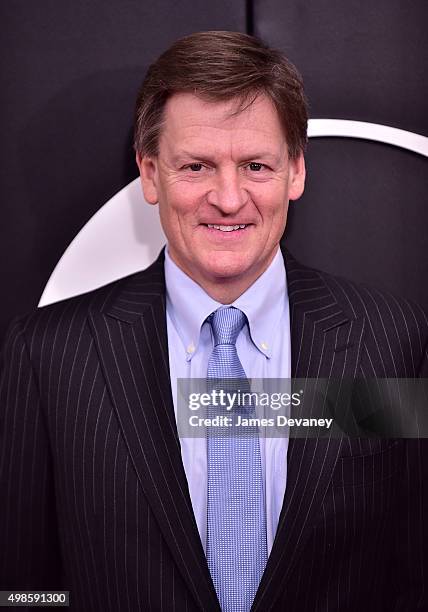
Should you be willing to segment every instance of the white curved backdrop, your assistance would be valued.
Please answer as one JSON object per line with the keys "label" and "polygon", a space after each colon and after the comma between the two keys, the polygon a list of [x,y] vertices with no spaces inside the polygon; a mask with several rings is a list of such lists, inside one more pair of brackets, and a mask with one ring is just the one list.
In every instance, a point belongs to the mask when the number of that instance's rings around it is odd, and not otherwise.
{"label": "white curved backdrop", "polygon": [[39,307],[80,294],[147,267],[156,257],[165,242],[165,238],[160,225],[157,206],[151,206],[146,203],[143,197],[139,178],[137,178],[112,197],[85,225],[75,237],[62,256],[49,279],[39,302]]}
{"label": "white curved backdrop", "polygon": [[351,120],[329,119],[314,119],[309,120],[308,131],[308,137],[344,137],[362,139],[380,142],[402,148],[420,154],[424,156],[428,156],[428,138],[424,136],[411,132],[385,125]]}
{"label": "white curved backdrop", "polygon": [[[147,267],[155,259],[166,240],[159,222],[157,206],[150,206],[144,200],[139,179],[135,179],[103,205],[78,233],[62,256],[49,279],[39,302],[39,307],[80,294]],[[428,157],[428,137],[383,125],[355,121],[331,119],[310,119],[308,129],[308,137],[348,137],[375,141],[403,148]]]}

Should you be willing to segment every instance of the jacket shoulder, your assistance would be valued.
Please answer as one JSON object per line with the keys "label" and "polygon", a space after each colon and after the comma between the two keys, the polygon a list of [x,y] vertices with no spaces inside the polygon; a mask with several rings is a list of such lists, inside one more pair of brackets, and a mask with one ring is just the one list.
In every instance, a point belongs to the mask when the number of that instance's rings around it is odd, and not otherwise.
{"label": "jacket shoulder", "polygon": [[317,271],[319,275],[328,286],[337,300],[343,308],[349,310],[355,317],[364,315],[370,319],[378,317],[385,320],[390,319],[402,324],[414,320],[421,330],[425,327],[428,331],[428,314],[425,308],[416,302],[399,295],[386,291],[364,283],[357,283],[345,278],[323,272]]}
{"label": "jacket shoulder", "polygon": [[428,348],[428,315],[426,310],[416,302],[369,285],[356,283],[347,279],[322,272],[318,272],[344,310],[348,312],[353,318],[364,317],[366,325],[365,337],[367,346],[372,354],[376,354],[385,361],[388,354],[395,363],[394,371],[402,371],[398,366],[399,361],[412,365],[409,375],[416,375]]}
{"label": "jacket shoulder", "polygon": [[86,325],[90,311],[106,311],[124,295],[128,292],[132,292],[137,287],[145,287],[155,280],[153,265],[145,270],[137,272],[85,293],[62,300],[39,308],[26,314],[15,317],[10,323],[6,337],[6,344],[12,336],[23,334],[27,344],[31,347],[46,343],[53,335],[74,333],[76,329],[80,329]]}

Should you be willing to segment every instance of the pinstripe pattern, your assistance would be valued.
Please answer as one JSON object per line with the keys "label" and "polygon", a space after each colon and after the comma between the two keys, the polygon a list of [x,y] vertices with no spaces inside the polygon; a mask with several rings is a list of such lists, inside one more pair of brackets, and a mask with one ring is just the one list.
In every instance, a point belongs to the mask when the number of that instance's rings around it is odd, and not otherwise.
{"label": "pinstripe pattern", "polygon": [[[0,432],[0,588],[68,588],[71,592],[72,610],[86,611],[133,610],[219,610],[192,510],[176,430],[169,378],[162,255],[149,269],[85,295],[44,308],[11,324],[2,361]],[[333,440],[292,439],[289,446],[287,488],[276,539],[252,609],[257,610],[320,611],[401,610],[428,610],[427,594],[420,585],[427,582],[428,535],[423,520],[427,502],[428,462],[426,441],[351,440],[343,443]],[[305,268],[286,255],[292,338],[292,375],[299,378],[312,377],[352,378],[428,376],[428,321],[421,309],[405,301]]]}

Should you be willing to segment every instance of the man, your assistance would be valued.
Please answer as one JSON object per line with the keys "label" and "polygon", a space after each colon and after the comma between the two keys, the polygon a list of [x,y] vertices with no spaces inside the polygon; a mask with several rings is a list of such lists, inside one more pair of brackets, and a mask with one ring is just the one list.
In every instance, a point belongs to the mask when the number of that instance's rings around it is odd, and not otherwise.
{"label": "man", "polygon": [[1,589],[69,589],[73,610],[220,610],[278,610],[299,611],[426,610],[427,534],[424,522],[426,445],[418,440],[251,438],[251,445],[218,447],[210,437],[178,439],[176,379],[233,375],[266,378],[334,378],[347,383],[359,379],[428,376],[428,320],[417,306],[302,266],[279,245],[287,220],[288,202],[302,195],[305,180],[306,106],[300,76],[284,56],[250,36],[228,32],[204,32],[178,41],[150,67],[137,102],[135,146],[145,199],[158,207],[168,244],[155,263],[146,270],[79,297],[46,308],[12,323],[4,354],[1,394]]}

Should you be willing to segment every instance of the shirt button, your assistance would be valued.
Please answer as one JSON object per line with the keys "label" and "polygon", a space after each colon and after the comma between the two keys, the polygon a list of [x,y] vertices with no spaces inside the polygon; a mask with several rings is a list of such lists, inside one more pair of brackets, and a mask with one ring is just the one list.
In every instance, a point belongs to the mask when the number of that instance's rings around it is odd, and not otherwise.
{"label": "shirt button", "polygon": [[267,350],[268,348],[268,344],[264,342],[261,343],[261,347],[263,350]]}
{"label": "shirt button", "polygon": [[195,347],[193,343],[193,342],[190,344],[189,344],[186,350],[187,350],[187,353],[191,354],[195,351]]}

